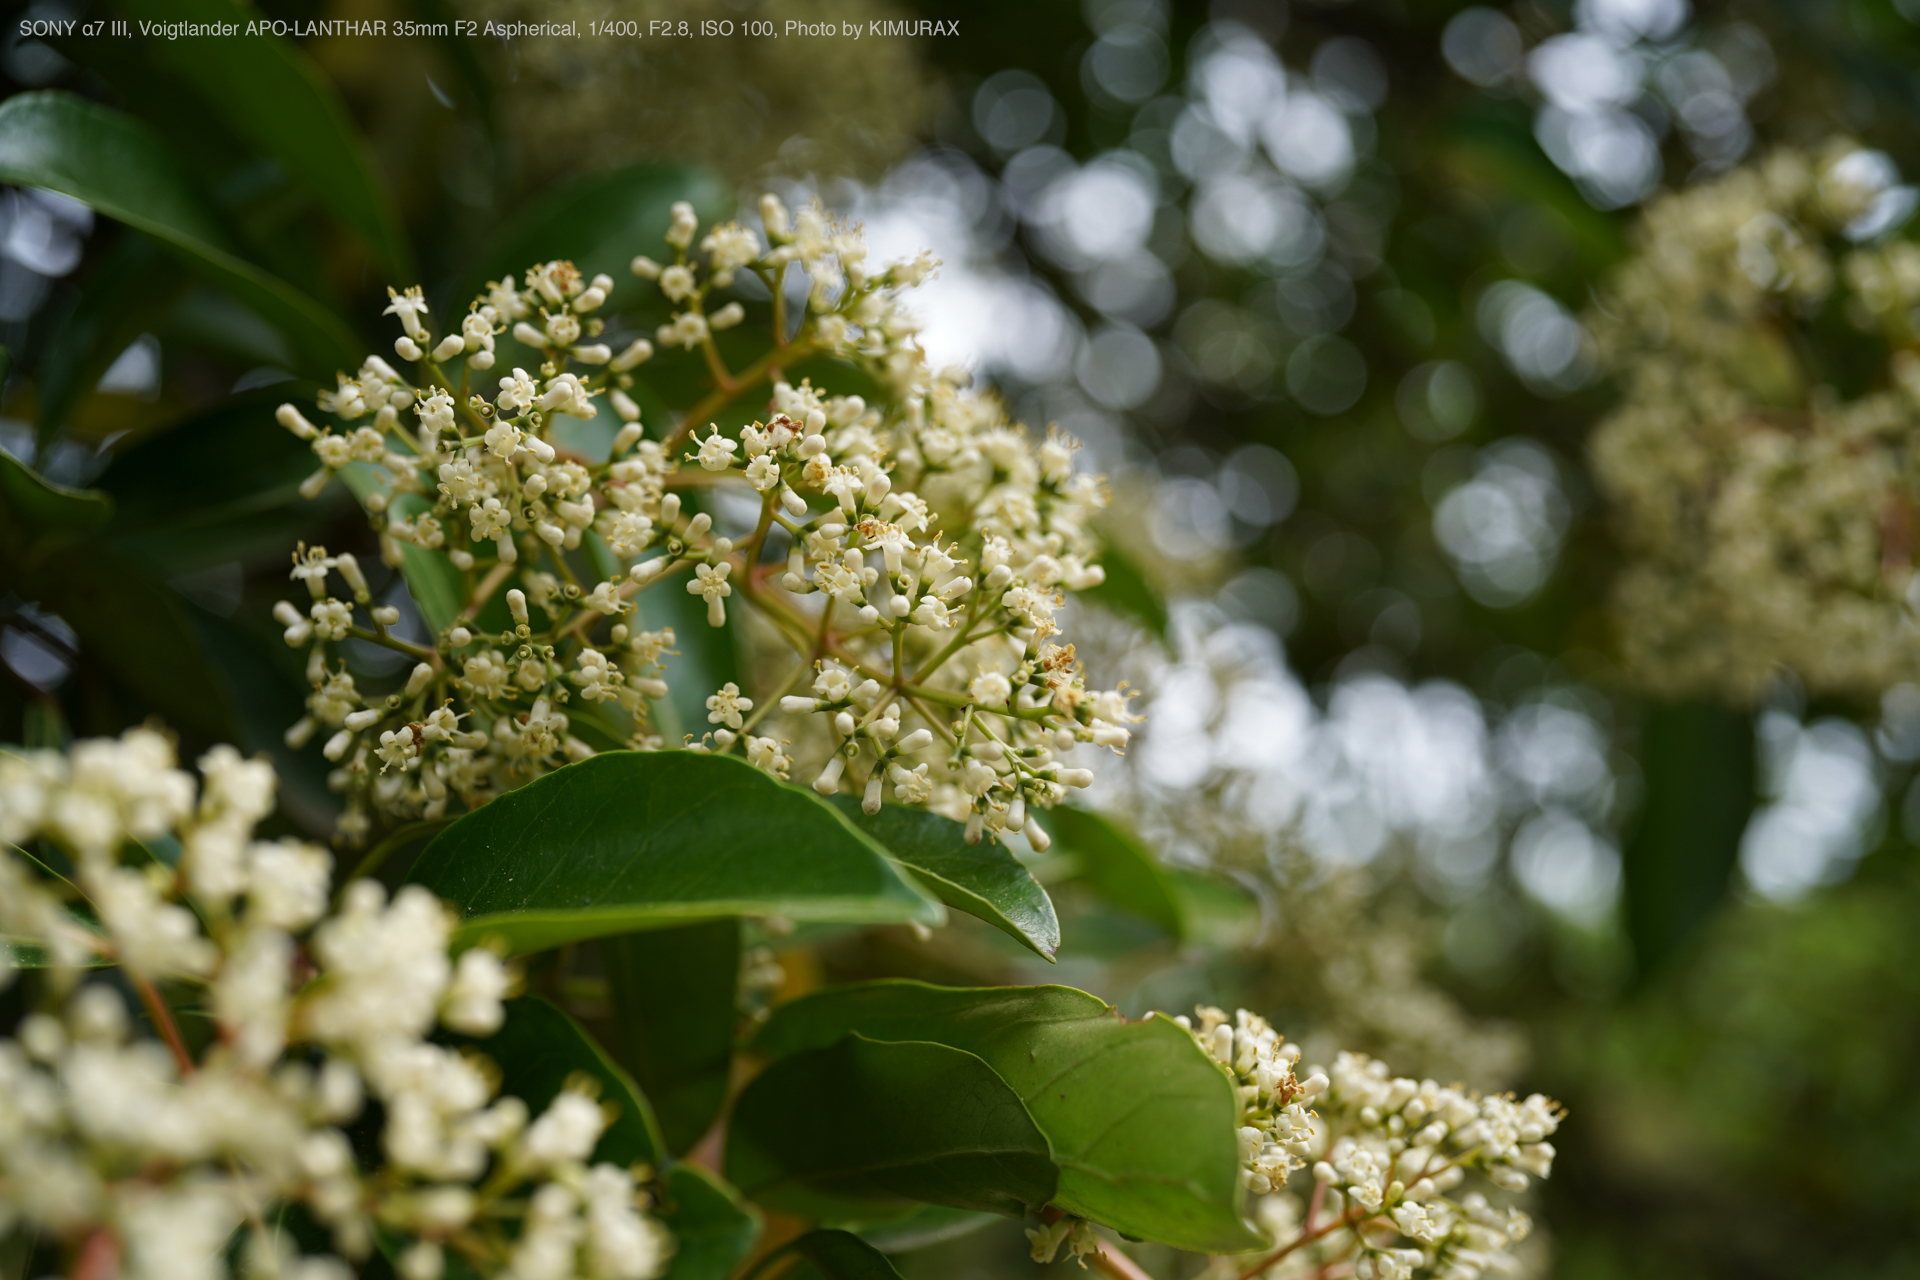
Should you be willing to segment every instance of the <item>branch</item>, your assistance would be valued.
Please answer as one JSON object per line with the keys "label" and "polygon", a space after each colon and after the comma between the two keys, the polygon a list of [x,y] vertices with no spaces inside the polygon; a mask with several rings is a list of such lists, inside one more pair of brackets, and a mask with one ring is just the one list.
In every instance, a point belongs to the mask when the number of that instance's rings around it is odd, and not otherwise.
{"label": "branch", "polygon": [[195,1066],[185,1047],[170,1010],[149,978],[129,972],[129,977],[149,1015],[170,1051],[183,1078],[194,1074]]}

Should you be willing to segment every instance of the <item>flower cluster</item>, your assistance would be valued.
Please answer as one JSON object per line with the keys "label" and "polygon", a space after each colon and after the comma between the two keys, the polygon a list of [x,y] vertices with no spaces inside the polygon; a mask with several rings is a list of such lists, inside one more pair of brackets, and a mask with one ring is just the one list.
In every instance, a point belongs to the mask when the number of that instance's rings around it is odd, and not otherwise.
{"label": "flower cluster", "polygon": [[1589,321],[1624,394],[1621,404],[1592,437],[1592,459],[1631,559],[1615,597],[1624,657],[1640,683],[1666,696],[1708,693],[1751,700],[1785,665],[1816,691],[1868,694],[1920,675],[1915,646],[1920,516],[1919,362],[1912,350],[1920,291],[1920,247],[1885,237],[1906,205],[1887,158],[1839,140],[1815,155],[1790,150],[1649,205],[1636,252],[1617,272]]}
{"label": "flower cluster", "polygon": [[[1236,1079],[1245,1112],[1240,1136],[1248,1188],[1264,1195],[1259,1218],[1278,1246],[1244,1275],[1324,1274],[1334,1265],[1351,1266],[1353,1275],[1405,1280],[1417,1273],[1443,1280],[1474,1280],[1487,1272],[1508,1270],[1507,1252],[1530,1229],[1530,1219],[1516,1207],[1497,1208],[1480,1190],[1454,1196],[1472,1171],[1501,1191],[1514,1193],[1550,1173],[1561,1109],[1545,1097],[1482,1096],[1433,1082],[1393,1077],[1384,1062],[1342,1051],[1330,1069],[1310,1068],[1303,1082],[1293,1072],[1302,1052],[1254,1014],[1201,1007],[1196,1021],[1177,1019]],[[1289,1174],[1310,1165],[1313,1188],[1305,1214],[1284,1188]]]}
{"label": "flower cluster", "polygon": [[[70,1250],[75,1273],[194,1280],[226,1275],[225,1246],[242,1229],[248,1273],[302,1280],[344,1280],[375,1246],[391,1247],[404,1280],[438,1280],[450,1248],[477,1274],[525,1280],[649,1280],[661,1271],[671,1244],[633,1170],[587,1163],[609,1118],[586,1092],[565,1090],[536,1118],[519,1097],[496,1097],[497,1074],[484,1060],[432,1041],[436,1027],[480,1037],[499,1029],[513,976],[492,953],[478,948],[450,957],[452,914],[418,886],[389,897],[377,882],[352,881],[330,911],[331,856],[318,846],[256,838],[253,827],[272,809],[276,782],[271,766],[218,746],[200,760],[201,784],[177,766],[169,739],[141,728],[118,739],[78,742],[69,753],[0,754],[0,841],[41,850],[38,861],[0,851],[0,981],[12,978],[13,956],[35,955],[49,967],[45,1004],[0,1043],[0,1227],[22,1221]],[[294,1204],[329,1232],[335,1253],[298,1256],[279,1218]],[[371,1101],[381,1108],[380,1161],[371,1168],[348,1135]],[[119,984],[82,974],[115,965],[159,1036],[136,1035]]]}
{"label": "flower cluster", "polygon": [[[370,514],[386,565],[403,570],[432,634],[406,638],[398,604],[377,604],[356,557],[302,546],[291,569],[308,596],[276,607],[288,644],[307,649],[312,697],[287,740],[297,747],[319,736],[348,802],[341,835],[362,840],[376,821],[442,816],[609,746],[661,747],[653,721],[675,632],[633,624],[637,593],[653,587],[697,596],[714,628],[744,599],[791,645],[785,682],[764,698],[730,684],[706,697],[708,731],[687,747],[732,752],[783,778],[804,755],[817,791],[857,790],[873,812],[887,795],[967,820],[969,840],[1016,831],[1043,848],[1047,837],[1030,815],[1092,777],[1060,758],[1080,743],[1121,750],[1134,720],[1125,690],[1089,690],[1071,646],[1055,642],[1064,594],[1102,581],[1090,520],[1105,500],[1096,480],[1074,470],[1075,443],[1056,433],[1036,443],[960,373],[929,370],[898,295],[934,271],[927,256],[874,269],[861,236],[814,205],[792,213],[771,195],[760,202],[760,231],[731,222],[702,231],[690,205],[673,206],[666,262],[640,255],[630,266],[675,308],[650,336],[617,336],[613,280],[554,261],[490,285],[454,331],[436,338],[421,290],[390,291],[398,357],[420,371],[409,380],[376,355],[319,401],[337,423],[318,427],[290,403],[277,414],[319,457],[309,494],[341,475]],[[634,396],[636,371],[659,347],[699,354],[714,389],[649,438]],[[770,349],[748,369],[730,370],[714,337],[746,319],[744,302],[717,294],[755,278],[772,314]],[[387,647],[415,660],[398,690],[363,691],[338,648],[351,640]],[[811,354],[848,362],[885,390],[876,400],[827,394],[784,370]],[[712,416],[755,385],[772,392],[762,419],[723,431]],[[605,456],[589,456],[562,421],[592,422],[618,420]],[[752,524],[724,537],[714,522],[728,492],[757,512]],[[489,399],[470,386],[511,344],[523,350]],[[776,709],[803,738],[800,746],[756,729]],[[808,282],[799,316],[788,316],[787,281]]]}

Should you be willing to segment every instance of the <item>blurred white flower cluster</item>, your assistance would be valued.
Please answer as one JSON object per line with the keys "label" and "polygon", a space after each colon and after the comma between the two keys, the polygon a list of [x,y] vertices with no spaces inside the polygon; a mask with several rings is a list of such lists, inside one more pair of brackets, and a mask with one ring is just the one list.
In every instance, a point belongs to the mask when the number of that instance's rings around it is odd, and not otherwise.
{"label": "blurred white flower cluster", "polygon": [[[177,766],[171,741],[141,728],[59,752],[0,753],[0,840],[40,856],[0,851],[0,983],[25,959],[49,970],[37,993],[48,1002],[0,1043],[0,1231],[22,1224],[63,1247],[71,1276],[207,1280],[227,1274],[226,1248],[242,1228],[247,1273],[291,1280],[344,1280],[379,1245],[406,1280],[438,1280],[450,1247],[473,1273],[525,1280],[652,1280],[672,1248],[632,1170],[587,1163],[609,1118],[590,1096],[569,1089],[536,1118],[519,1097],[495,1097],[499,1077],[485,1060],[432,1041],[436,1027],[483,1037],[500,1028],[512,975],[484,948],[450,957],[451,913],[425,890],[410,886],[390,900],[377,882],[353,881],[330,909],[331,856],[312,844],[257,839],[253,828],[273,810],[276,780],[271,766],[219,746],[200,759],[201,782]],[[281,1219],[296,1204],[330,1235],[334,1253],[299,1255]],[[348,1133],[371,1101],[384,1113],[378,1159],[357,1151]],[[146,1027],[135,1027],[122,992],[138,996]]]}
{"label": "blurred white flower cluster", "polygon": [[[321,429],[289,404],[278,415],[323,461],[309,492],[344,471],[379,533],[384,561],[452,583],[459,615],[423,645],[396,635],[398,609],[376,605],[355,558],[302,547],[292,570],[311,598],[277,607],[289,645],[309,648],[310,712],[287,735],[296,747],[320,733],[348,802],[342,835],[363,839],[375,818],[441,817],[453,799],[469,807],[608,742],[657,748],[646,702],[668,696],[660,667],[676,635],[623,622],[643,587],[679,588],[702,599],[709,625],[723,626],[738,592],[796,651],[784,684],[760,699],[729,683],[705,699],[711,731],[689,747],[732,752],[783,778],[794,766],[785,741],[754,731],[772,710],[816,719],[829,743],[812,784],[823,794],[854,788],[874,812],[886,793],[969,821],[969,838],[1010,830],[1047,842],[1027,812],[1092,779],[1055,758],[1080,741],[1121,749],[1133,720],[1124,692],[1087,690],[1071,646],[1054,643],[1063,594],[1102,581],[1089,521],[1104,499],[1097,481],[1074,470],[1075,443],[1057,434],[1036,443],[987,396],[964,394],[965,374],[929,370],[897,295],[934,271],[927,255],[874,270],[861,236],[811,205],[794,214],[769,195],[758,210],[765,235],[732,222],[700,232],[690,205],[673,207],[668,263],[636,256],[631,267],[678,309],[650,338],[610,346],[601,316],[615,283],[554,261],[490,286],[455,331],[435,339],[419,289],[392,295],[400,358],[421,368],[416,386],[376,356],[319,403],[343,425]],[[628,390],[656,343],[700,353],[714,389],[651,440]],[[713,337],[746,316],[739,300],[710,308],[711,293],[756,276],[771,301],[771,342],[755,365],[731,371]],[[388,646],[416,660],[403,688],[387,696],[363,693],[332,647],[352,639]],[[825,394],[784,369],[816,353],[851,361],[886,390],[884,402]],[[602,399],[623,422],[604,462],[577,455],[558,442],[556,419],[596,417]],[[773,388],[767,419],[724,433],[708,419],[732,399],[765,382]],[[473,372],[491,368],[503,334],[532,353],[490,400],[468,389]],[[710,510],[691,511],[682,491],[698,492],[715,511],[729,494],[757,509],[751,533],[720,537]],[[808,283],[800,317],[787,317],[789,267]]]}
{"label": "blurred white flower cluster", "polygon": [[[1510,1249],[1530,1231],[1530,1218],[1516,1207],[1498,1207],[1481,1191],[1452,1195],[1474,1171],[1503,1193],[1524,1191],[1531,1177],[1548,1177],[1555,1152],[1549,1141],[1563,1116],[1558,1104],[1537,1093],[1519,1102],[1510,1095],[1484,1096],[1426,1081],[1393,1077],[1384,1062],[1342,1051],[1331,1069],[1309,1068],[1304,1082],[1292,1070],[1302,1052],[1255,1014],[1201,1007],[1196,1027],[1185,1017],[1177,1019],[1236,1078],[1247,1117],[1240,1134],[1250,1190],[1266,1195],[1257,1212],[1276,1247],[1251,1267],[1234,1266],[1240,1277],[1340,1274],[1406,1280],[1417,1274],[1443,1280],[1468,1280],[1513,1269]],[[1288,1174],[1310,1164],[1313,1189],[1306,1206],[1284,1191]]]}
{"label": "blurred white flower cluster", "polygon": [[1642,684],[1664,695],[1709,692],[1750,701],[1786,666],[1816,692],[1876,693],[1916,675],[1917,538],[1915,409],[1920,406],[1920,362],[1911,351],[1920,294],[1920,247],[1884,237],[1914,206],[1887,158],[1840,139],[1815,152],[1786,151],[1648,206],[1636,252],[1613,278],[1589,320],[1624,399],[1591,440],[1597,478],[1616,509],[1616,527],[1632,558],[1616,596],[1624,657]]}

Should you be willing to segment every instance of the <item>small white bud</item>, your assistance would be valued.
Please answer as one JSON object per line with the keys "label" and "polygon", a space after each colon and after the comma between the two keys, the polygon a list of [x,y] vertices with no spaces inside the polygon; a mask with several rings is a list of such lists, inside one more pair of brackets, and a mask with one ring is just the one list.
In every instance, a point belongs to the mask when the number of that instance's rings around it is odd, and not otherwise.
{"label": "small white bud", "polygon": [[642,438],[645,430],[635,421],[627,420],[615,436],[611,448],[612,455],[622,454],[632,449]]}
{"label": "small white bud", "polygon": [[433,350],[433,359],[443,362],[451,359],[462,352],[465,348],[465,341],[462,334],[448,334]]}
{"label": "small white bud", "polygon": [[637,423],[641,415],[639,408],[623,390],[615,389],[610,394],[609,400],[617,415],[628,424]]}
{"label": "small white bud", "polygon": [[866,784],[862,804],[863,812],[870,816],[877,814],[882,806],[882,793],[883,779],[880,770],[876,768]]}
{"label": "small white bud", "polygon": [[591,365],[607,364],[612,358],[611,348],[604,344],[577,345],[573,351],[573,357],[581,363]]}
{"label": "small white bud", "polygon": [[426,663],[418,663],[411,673],[404,691],[404,696],[411,698],[423,691],[432,677],[433,673],[432,667]]}
{"label": "small white bud", "polygon": [[630,269],[635,276],[656,281],[662,272],[662,265],[645,255],[638,255],[631,260]]}
{"label": "small white bud", "polygon": [[781,710],[789,714],[806,714],[818,710],[819,704],[817,700],[809,697],[794,695],[782,697],[780,704]]}
{"label": "small white bud", "polygon": [[908,754],[920,751],[931,745],[933,741],[933,734],[928,728],[920,728],[907,735],[898,742],[897,748],[899,752]]}
{"label": "small white bud", "polygon": [[370,612],[374,621],[384,627],[391,627],[397,625],[400,620],[400,612],[397,607],[389,606],[376,606]]}
{"label": "small white bud", "polygon": [[527,625],[529,616],[527,601],[523,591],[517,588],[509,590],[506,594],[506,601],[511,615],[516,624]]}
{"label": "small white bud", "polygon": [[610,368],[615,372],[625,372],[650,359],[654,353],[654,346],[647,338],[636,338],[611,361]]}
{"label": "small white bud", "polygon": [[667,557],[661,556],[634,565],[629,571],[629,579],[636,584],[645,584],[659,575],[668,563]]}
{"label": "small white bud", "polygon": [[323,748],[323,754],[328,760],[336,762],[342,758],[352,743],[352,732],[343,728],[330,738]]}
{"label": "small white bud", "polygon": [[723,330],[736,326],[745,319],[745,309],[738,301],[730,302],[713,313],[707,318],[710,329],[717,331]]}
{"label": "small white bud", "polygon": [[310,440],[318,435],[318,429],[302,415],[298,408],[290,403],[283,403],[276,411],[276,420],[285,428],[302,440]]}
{"label": "small white bud", "polygon": [[368,709],[349,713],[344,718],[343,722],[347,729],[357,732],[365,729],[377,723],[382,717],[382,713],[376,710]]}
{"label": "small white bud", "polygon": [[699,538],[709,531],[712,525],[712,518],[707,512],[696,513],[689,521],[684,534],[690,539]]}
{"label": "small white bud", "polygon": [[1032,816],[1028,815],[1022,828],[1022,832],[1035,852],[1045,852],[1051,847],[1051,838]]}
{"label": "small white bud", "polygon": [[394,343],[395,352],[403,359],[412,362],[420,361],[423,354],[421,349],[412,338],[402,334]]}

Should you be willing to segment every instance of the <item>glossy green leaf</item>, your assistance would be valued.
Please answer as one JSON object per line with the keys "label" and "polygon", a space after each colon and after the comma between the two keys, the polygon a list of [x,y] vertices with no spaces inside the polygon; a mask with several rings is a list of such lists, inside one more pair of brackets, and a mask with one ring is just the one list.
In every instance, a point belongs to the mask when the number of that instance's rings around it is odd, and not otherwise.
{"label": "glossy green leaf", "polygon": [[1084,810],[1061,806],[1047,812],[1043,817],[1062,852],[1075,856],[1080,862],[1079,878],[1109,903],[1151,920],[1177,941],[1187,937],[1189,910],[1179,884],[1146,846],[1118,821]]}
{"label": "glossy green leaf", "polygon": [[599,946],[611,992],[613,1029],[609,1041],[654,1105],[669,1150],[678,1155],[693,1146],[711,1126],[725,1104],[729,1084],[737,1018],[736,1001],[741,948],[739,921],[727,919],[605,938]]}
{"label": "glossy green leaf", "polygon": [[153,236],[284,331],[302,352],[312,372],[323,374],[357,361],[354,336],[341,321],[318,302],[239,256],[238,250],[191,179],[145,126],[114,110],[61,91],[45,90],[16,95],[0,104],[0,181],[45,188],[82,200],[98,212]]}
{"label": "glossy green leaf", "polygon": [[940,815],[900,805],[884,805],[878,814],[866,816],[857,797],[842,794],[833,800],[846,816],[924,880],[946,905],[985,920],[1052,962],[1060,944],[1059,926],[1052,902],[1025,866],[997,842],[965,843],[965,825]]}
{"label": "glossy green leaf", "polygon": [[653,926],[746,915],[781,915],[794,920],[871,923],[944,920],[942,906],[908,881],[881,849],[814,793],[775,780],[739,759],[684,752],[610,752],[555,771],[468,814],[435,839],[415,865],[411,877],[457,905],[465,917],[458,933],[467,941],[497,935],[521,952]]}
{"label": "glossy green leaf", "polygon": [[751,1048],[772,1057],[815,1052],[851,1033],[877,1041],[933,1041],[978,1055],[1019,1095],[1048,1139],[1061,1176],[1053,1204],[1131,1235],[1198,1251],[1230,1253],[1258,1247],[1261,1240],[1244,1225],[1236,1132],[1238,1109],[1231,1082],[1185,1030],[1165,1018],[1129,1023],[1092,995],[1065,987],[954,989],[907,981],[883,981],[828,990],[781,1007],[755,1037]]}
{"label": "glossy green leaf", "polygon": [[726,1174],[744,1193],[764,1204],[824,1220],[871,1218],[876,1209],[918,1201],[1017,1216],[1045,1205],[1055,1194],[1056,1174],[1046,1138],[1008,1085],[977,1055],[942,1044],[907,1041],[885,1043],[849,1035],[831,1044],[788,1055],[755,1078],[736,1102],[728,1130]]}
{"label": "glossy green leaf", "polygon": [[[155,41],[152,55],[214,107],[228,126],[265,154],[277,160],[336,217],[366,241],[398,286],[413,285],[411,257],[405,237],[362,139],[334,88],[304,51],[279,37],[264,34],[246,40]],[[137,19],[245,23],[258,14],[237,0],[121,0],[121,7]]]}
{"label": "glossy green leaf", "polygon": [[599,1085],[599,1101],[612,1104],[618,1110],[593,1152],[593,1160],[624,1166],[638,1162],[659,1165],[666,1152],[649,1104],[634,1082],[578,1022],[542,996],[525,996],[506,1002],[506,1019],[501,1029],[489,1037],[474,1039],[457,1038],[489,1057],[501,1071],[500,1093],[521,1098],[537,1118],[575,1075],[584,1073]]}
{"label": "glossy green leaf", "polygon": [[786,1246],[787,1251],[800,1259],[800,1265],[776,1272],[780,1280],[899,1280],[900,1274],[889,1259],[869,1243],[846,1231],[828,1229],[811,1232]]}
{"label": "glossy green leaf", "polygon": [[1169,619],[1164,601],[1134,561],[1117,547],[1110,544],[1102,549],[1099,561],[1105,575],[1100,585],[1080,593],[1081,598],[1090,600],[1143,625],[1162,640],[1166,639]]}
{"label": "glossy green leaf", "polygon": [[663,1280],[727,1280],[749,1254],[759,1233],[760,1219],[752,1207],[742,1202],[737,1192],[708,1171],[687,1163],[675,1163],[660,1177],[658,1213],[675,1237],[675,1250]]}

